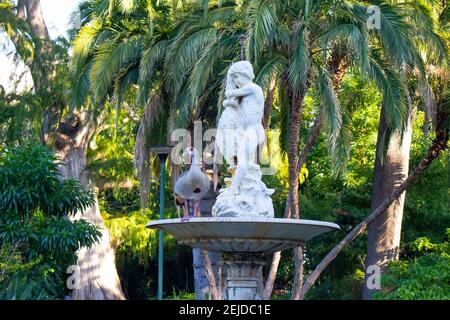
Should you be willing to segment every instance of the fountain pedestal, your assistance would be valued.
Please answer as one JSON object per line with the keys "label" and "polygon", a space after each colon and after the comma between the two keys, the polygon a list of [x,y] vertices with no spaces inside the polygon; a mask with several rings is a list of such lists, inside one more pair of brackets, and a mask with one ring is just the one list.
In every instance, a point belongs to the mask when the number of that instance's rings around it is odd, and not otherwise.
{"label": "fountain pedestal", "polygon": [[221,264],[226,267],[226,295],[225,300],[261,300],[261,298],[258,294],[258,269],[266,264],[261,254],[226,253],[223,256]]}
{"label": "fountain pedestal", "polygon": [[333,223],[309,220],[284,219],[272,218],[224,218],[214,217],[212,218],[192,218],[188,222],[184,222],[179,219],[172,219],[153,221],[146,225],[150,228],[157,228],[173,235],[180,244],[202,249],[223,253],[221,264],[227,268],[227,277],[226,282],[227,288],[225,300],[256,300],[261,299],[257,292],[257,269],[265,264],[262,258],[264,253],[271,253],[300,246],[314,237],[323,233],[338,230],[339,226]]}

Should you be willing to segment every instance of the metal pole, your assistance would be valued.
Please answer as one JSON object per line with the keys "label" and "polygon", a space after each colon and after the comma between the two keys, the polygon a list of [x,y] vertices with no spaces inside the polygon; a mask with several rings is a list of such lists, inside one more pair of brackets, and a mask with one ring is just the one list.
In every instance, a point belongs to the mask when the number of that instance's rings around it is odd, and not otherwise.
{"label": "metal pole", "polygon": [[[163,244],[164,234],[160,229],[159,234],[159,240],[158,273],[158,286],[157,299],[162,301],[163,297]],[[163,154],[159,154],[160,164],[160,220],[164,219],[164,204],[165,192],[164,188],[165,184],[165,164],[167,155]]]}

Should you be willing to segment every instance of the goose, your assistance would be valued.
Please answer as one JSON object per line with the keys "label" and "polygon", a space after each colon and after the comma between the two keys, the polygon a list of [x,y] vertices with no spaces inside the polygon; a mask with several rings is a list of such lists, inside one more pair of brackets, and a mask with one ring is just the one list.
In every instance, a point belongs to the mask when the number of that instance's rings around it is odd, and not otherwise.
{"label": "goose", "polygon": [[183,221],[187,221],[191,218],[190,211],[190,201],[193,201],[194,216],[200,216],[199,201],[209,191],[210,185],[210,179],[207,174],[203,173],[200,168],[200,163],[197,161],[196,150],[191,147],[186,149],[184,155],[191,158],[191,165],[188,171],[183,172],[176,181],[174,185],[174,192],[176,205],[183,206],[184,214]]}

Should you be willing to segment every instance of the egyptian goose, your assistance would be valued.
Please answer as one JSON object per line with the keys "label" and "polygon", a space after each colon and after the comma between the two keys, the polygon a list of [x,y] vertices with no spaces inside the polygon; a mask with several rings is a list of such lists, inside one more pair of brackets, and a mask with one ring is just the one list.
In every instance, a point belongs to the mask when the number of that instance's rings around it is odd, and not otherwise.
{"label": "egyptian goose", "polygon": [[191,164],[189,170],[184,172],[179,176],[174,185],[174,190],[175,200],[177,205],[183,206],[184,216],[182,220],[187,222],[191,218],[190,211],[190,201],[193,201],[194,215],[196,216],[200,216],[199,201],[208,191],[210,187],[210,179],[207,174],[203,173],[200,167],[200,163],[197,158],[196,150],[191,147],[186,149],[184,155],[191,158]]}

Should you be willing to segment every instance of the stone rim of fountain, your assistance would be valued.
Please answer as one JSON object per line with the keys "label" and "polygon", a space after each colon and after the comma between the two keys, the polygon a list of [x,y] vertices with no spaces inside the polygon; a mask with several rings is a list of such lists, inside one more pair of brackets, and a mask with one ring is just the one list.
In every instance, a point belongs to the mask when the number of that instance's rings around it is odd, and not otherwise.
{"label": "stone rim of fountain", "polygon": [[248,217],[244,218],[228,217],[205,217],[203,218],[193,218],[186,222],[179,219],[169,219],[154,221],[147,224],[147,228],[157,228],[174,236],[180,244],[213,251],[228,253],[270,253],[296,247],[323,233],[339,230],[339,226],[333,223],[313,220]]}
{"label": "stone rim of fountain", "polygon": [[201,218],[193,218],[188,221],[183,221],[179,218],[153,221],[147,224],[147,228],[157,228],[174,236],[180,244],[211,251],[223,252],[223,256],[220,264],[226,267],[225,300],[260,300],[261,297],[258,292],[258,283],[257,270],[264,265],[263,254],[279,251],[301,246],[307,241],[323,233],[339,230],[339,226],[333,223],[320,221],[277,218],[255,217],[238,218],[234,217],[205,217]]}

